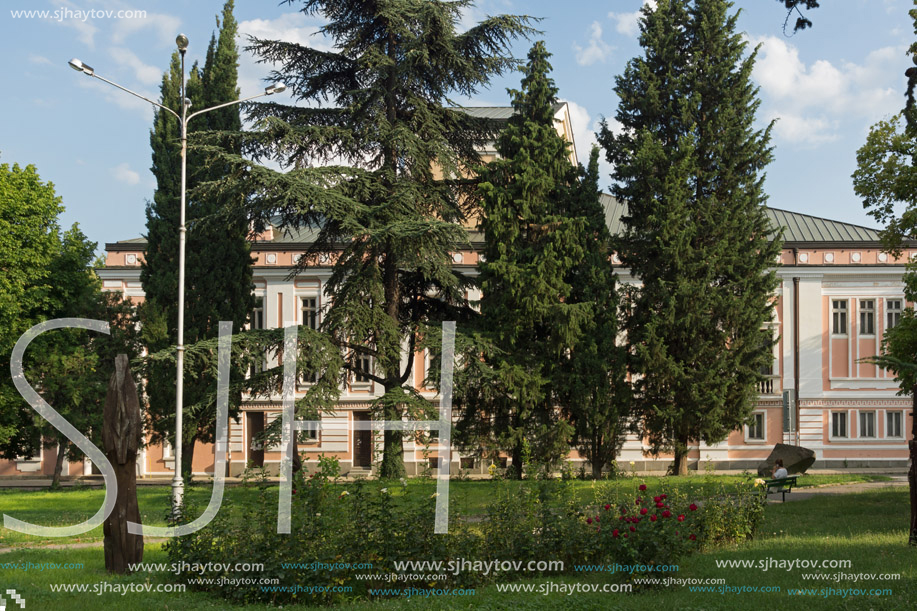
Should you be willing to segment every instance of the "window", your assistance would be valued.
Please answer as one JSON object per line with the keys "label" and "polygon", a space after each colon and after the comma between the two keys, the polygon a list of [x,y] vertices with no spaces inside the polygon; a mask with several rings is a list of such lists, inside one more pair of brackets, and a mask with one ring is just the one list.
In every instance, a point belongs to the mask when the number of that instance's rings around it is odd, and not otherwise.
{"label": "window", "polygon": [[885,437],[894,437],[899,438],[903,437],[902,432],[902,411],[886,412],[886,426]]}
{"label": "window", "polygon": [[365,355],[361,355],[356,358],[355,366],[359,371],[355,372],[354,379],[356,384],[368,384],[372,381],[367,374],[372,373],[373,371],[373,360],[371,356]]}
{"label": "window", "polygon": [[847,300],[832,300],[833,324],[832,333],[838,335],[847,335]]}
{"label": "window", "polygon": [[470,470],[475,468],[475,464],[476,462],[475,457],[460,457],[460,468],[463,470]]}
{"label": "window", "polygon": [[162,455],[163,459],[173,459],[172,448],[170,442],[164,440],[162,448]]}
{"label": "window", "polygon": [[319,440],[319,432],[317,424],[309,424],[307,429],[298,431],[297,441],[304,444],[311,443],[317,443]]}
{"label": "window", "polygon": [[432,469],[438,469],[440,464],[440,458],[438,457],[430,457],[429,460],[429,468]]}
{"label": "window", "polygon": [[831,436],[837,438],[847,438],[847,412],[834,412],[831,414],[832,420]]}
{"label": "window", "polygon": [[263,300],[259,297],[257,300],[257,306],[253,309],[251,317],[251,329],[256,330],[265,328],[264,323],[264,315]]}
{"label": "window", "polygon": [[887,317],[886,330],[893,328],[898,325],[900,321],[903,307],[903,303],[901,299],[889,299],[886,303],[886,315]]}
{"label": "window", "polygon": [[859,414],[859,425],[858,436],[862,438],[872,438],[876,437],[876,411],[861,411]]}
{"label": "window", "polygon": [[[317,330],[319,321],[318,297],[300,297],[301,325],[313,330]],[[299,384],[304,385],[317,383],[320,376],[318,371],[301,371],[299,377]]]}
{"label": "window", "polygon": [[751,440],[765,440],[765,414],[760,412],[753,414],[753,419],[752,423],[748,425],[747,431],[747,438]]}
{"label": "window", "polygon": [[[256,307],[252,310],[250,322],[250,328],[253,330],[260,330],[265,328],[264,319],[263,297],[256,297]],[[256,359],[251,365],[249,371],[249,376],[262,372],[267,368],[266,354],[264,359]]]}
{"label": "window", "polygon": [[318,301],[317,297],[300,297],[302,317],[302,325],[313,330],[318,330],[319,315],[318,308]]}
{"label": "window", "polygon": [[861,299],[859,302],[860,316],[859,333],[862,335],[875,335],[875,300],[869,299]]}

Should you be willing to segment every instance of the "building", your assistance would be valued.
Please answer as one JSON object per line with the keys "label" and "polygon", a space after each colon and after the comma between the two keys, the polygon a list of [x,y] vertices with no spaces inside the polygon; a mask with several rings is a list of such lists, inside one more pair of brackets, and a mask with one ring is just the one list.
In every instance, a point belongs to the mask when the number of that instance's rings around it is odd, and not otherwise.
{"label": "building", "polygon": [[[876,230],[769,207],[766,212],[774,228],[784,228],[784,246],[776,266],[780,282],[776,293],[772,329],[777,341],[771,370],[759,387],[759,399],[752,423],[715,446],[696,445],[688,455],[691,468],[755,469],[778,441],[802,445],[816,451],[816,468],[873,467],[906,468],[908,459],[910,397],[899,397],[892,373],[858,361],[878,353],[884,331],[897,323],[905,306],[902,277],[905,262],[917,256],[917,243],[909,244],[899,259],[882,252]],[[331,272],[334,253],[323,254],[308,272],[291,279],[288,275],[312,241],[309,232],[287,233],[280,227],[270,227],[253,243],[255,292],[260,302],[251,320],[254,327],[275,328],[287,319],[316,328],[328,301],[323,288]],[[281,412],[280,395],[265,401],[246,401],[239,420],[229,422],[229,473],[238,475],[249,463],[275,470],[280,460],[279,448],[259,448],[252,439]],[[299,447],[307,466],[321,454],[339,457],[344,472],[369,473],[382,437],[369,431],[329,430],[316,432]],[[145,245],[143,238],[106,244],[106,267],[100,270],[104,290],[120,291],[138,301],[143,299],[139,273]],[[337,411],[321,419],[340,422],[368,419],[370,402],[382,392],[367,379],[351,378],[343,389]],[[37,456],[15,461],[0,461],[0,475],[51,474],[56,452],[44,450]],[[149,446],[138,461],[141,476],[171,476],[174,463],[169,447]],[[631,435],[625,443],[618,462],[634,462],[637,469],[664,470],[672,458],[647,456],[642,440]],[[404,441],[407,473],[416,474],[435,465],[437,446]],[[483,236],[471,233],[471,249],[453,252],[454,266],[473,274]],[[415,359],[414,386],[434,403],[437,392],[422,385],[429,362],[427,355],[419,352],[405,357]],[[620,231],[624,206],[609,196],[602,196],[610,231]],[[213,447],[205,446],[195,450],[193,469],[198,474],[213,473]],[[488,465],[453,453],[453,472],[485,473]],[[558,104],[556,118],[558,132],[573,141],[567,104]],[[484,108],[471,111],[495,119],[508,118],[511,108]],[[89,474],[91,466],[87,463],[66,465],[64,475]],[[615,259],[622,282],[635,282]],[[296,391],[304,393],[310,382],[301,378]],[[583,461],[574,450],[569,459],[577,464]],[[496,151],[484,150],[485,158]]]}

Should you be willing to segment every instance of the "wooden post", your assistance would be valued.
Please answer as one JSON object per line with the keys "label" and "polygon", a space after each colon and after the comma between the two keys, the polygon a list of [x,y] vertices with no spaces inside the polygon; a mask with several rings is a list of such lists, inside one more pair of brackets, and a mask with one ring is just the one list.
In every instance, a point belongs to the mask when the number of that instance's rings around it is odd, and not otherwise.
{"label": "wooden post", "polygon": [[118,486],[115,507],[103,524],[105,562],[107,570],[112,573],[125,574],[130,573],[129,566],[143,560],[143,536],[129,533],[126,526],[129,521],[141,523],[136,486],[136,461],[141,442],[141,423],[139,401],[136,386],[131,376],[126,354],[119,354],[115,360],[115,371],[109,382],[103,416],[103,444],[106,455],[114,469]]}

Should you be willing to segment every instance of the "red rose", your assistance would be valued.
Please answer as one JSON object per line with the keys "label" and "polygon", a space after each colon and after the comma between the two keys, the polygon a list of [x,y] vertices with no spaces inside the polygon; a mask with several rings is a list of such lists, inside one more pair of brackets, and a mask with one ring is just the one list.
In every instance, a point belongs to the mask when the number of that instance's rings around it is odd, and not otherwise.
{"label": "red rose", "polygon": [[663,494],[659,497],[662,499],[666,499],[667,497],[667,495],[665,494]]}
{"label": "red rose", "polygon": [[692,503],[689,507],[689,508],[691,511],[695,511],[699,508],[698,507],[696,504]]}
{"label": "red rose", "polygon": [[682,514],[680,515],[678,515],[677,519],[679,522],[683,522],[685,518],[686,517]]}
{"label": "red rose", "polygon": [[623,514],[627,511],[625,507],[622,507],[621,509],[621,513]]}
{"label": "red rose", "polygon": [[648,487],[644,484],[642,484],[639,486],[639,490],[641,491],[645,491],[647,488]]}
{"label": "red rose", "polygon": [[586,520],[587,524],[592,524],[593,521],[592,518],[587,518]]}
{"label": "red rose", "polygon": [[657,521],[657,516],[655,515],[651,515],[650,518],[651,521],[653,522]]}
{"label": "red rose", "polygon": [[663,519],[664,518],[668,518],[672,515],[670,511],[669,510],[665,510],[662,514]]}
{"label": "red rose", "polygon": [[688,538],[693,541],[697,540],[696,539],[696,535],[694,534],[690,534]]}
{"label": "red rose", "polygon": [[620,515],[619,520],[623,520],[621,521],[625,520],[625,516],[621,516]]}
{"label": "red rose", "polygon": [[594,520],[597,522],[601,521],[600,520],[600,518],[597,514],[597,516],[595,516]]}
{"label": "red rose", "polygon": [[635,504],[639,505],[640,504],[642,503],[642,498],[638,497],[635,500]]}
{"label": "red rose", "polygon": [[606,504],[604,507],[604,508],[607,512],[610,508],[611,507],[610,504]]}
{"label": "red rose", "polygon": [[628,538],[628,533],[624,533],[624,538]]}
{"label": "red rose", "polygon": [[641,515],[644,515],[648,513],[648,509],[644,507],[643,509],[642,507],[640,511]]}
{"label": "red rose", "polygon": [[612,536],[616,538],[619,536],[619,531],[618,529],[614,529],[612,532]]}
{"label": "red rose", "polygon": [[675,531],[675,534],[678,535],[679,533],[679,531]]}
{"label": "red rose", "polygon": [[657,496],[654,496],[654,497],[653,501],[657,503],[661,501],[661,497]]}
{"label": "red rose", "polygon": [[660,501],[661,502],[657,502],[656,505],[657,508],[663,508],[664,506],[664,504]]}
{"label": "red rose", "polygon": [[635,532],[636,530],[635,526],[630,526],[629,529],[631,532]]}

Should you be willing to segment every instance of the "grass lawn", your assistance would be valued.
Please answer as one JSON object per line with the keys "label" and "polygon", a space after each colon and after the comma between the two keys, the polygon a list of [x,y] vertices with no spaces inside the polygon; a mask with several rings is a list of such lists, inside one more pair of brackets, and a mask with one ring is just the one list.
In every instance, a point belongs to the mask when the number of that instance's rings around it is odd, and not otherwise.
{"label": "grass lawn", "polygon": [[[474,596],[417,598],[355,603],[346,608],[367,610],[412,609],[756,609],[761,607],[799,609],[917,609],[917,549],[907,549],[908,496],[906,486],[769,505],[757,539],[741,545],[717,548],[683,559],[678,572],[661,575],[685,579],[723,579],[729,588],[780,588],[773,592],[720,592],[718,583],[711,592],[691,592],[688,586],[646,588],[632,593],[561,594],[543,595],[536,589],[560,585],[620,583],[619,574],[586,572],[510,583],[534,586],[535,592],[500,592],[495,584],[477,590]],[[227,602],[203,593],[94,593],[93,588],[170,584],[172,578],[168,573],[137,574],[127,577],[112,577],[105,573],[101,548],[84,549],[23,549],[0,555],[0,586],[17,590],[27,600],[27,608],[92,609],[152,609],[227,608]],[[23,519],[59,525],[82,519],[95,512],[103,496],[100,490],[71,490],[60,492],[21,492],[6,490],[0,492],[0,511]],[[479,512],[494,493],[493,482],[453,482],[453,511]],[[691,476],[652,482],[650,477],[611,483],[629,490],[640,481],[700,491],[733,485],[743,478],[726,476]],[[169,487],[140,488],[140,502],[149,523],[161,523],[168,503]],[[851,563],[847,568],[806,569],[758,568],[770,561],[805,560],[845,560]],[[788,590],[796,588],[847,590],[889,588],[891,593],[878,596],[790,595]],[[3,568],[10,562],[83,563],[83,569],[32,570],[26,571]],[[900,580],[834,580],[832,575],[841,572],[848,574],[900,574]],[[1,548],[13,543],[46,544],[50,542],[2,530]],[[227,491],[226,503],[243,503],[258,491],[235,487]],[[87,584],[88,593],[52,593],[50,583]],[[161,562],[168,560],[158,544],[150,543],[146,549],[144,561]],[[593,494],[591,482],[576,482],[575,493],[587,501]],[[718,567],[718,561],[752,560],[754,568]],[[806,581],[803,574],[828,573],[831,577]],[[824,483],[816,475],[799,480],[813,486]],[[190,492],[204,500],[209,491],[201,487]],[[434,487],[434,482],[411,482],[412,485]],[[499,487],[524,485],[517,482],[500,482]],[[264,605],[238,609],[267,609]],[[100,536],[90,533],[84,540]]]}
{"label": "grass lawn", "polygon": [[[104,491],[98,488],[67,487],[58,491],[23,491],[11,488],[0,489],[0,512],[28,522],[50,526],[61,526],[79,523],[93,515],[103,503]],[[578,480],[571,483],[578,501],[589,503],[599,490],[633,491],[640,482],[657,489],[678,488],[694,496],[703,497],[748,481],[748,477],[725,475],[691,475],[680,477],[638,477],[596,482]],[[511,493],[528,482],[507,481],[495,483],[488,480],[459,481],[454,479],[450,485],[450,512],[456,516],[481,515],[498,494]],[[170,486],[138,486],[138,500],[144,524],[164,526],[169,510],[171,494]],[[864,474],[845,475],[806,475],[800,477],[797,487],[817,486],[891,480],[887,476]],[[62,543],[60,539],[25,535],[0,527],[0,548]],[[223,504],[252,503],[259,493],[256,487],[232,486],[226,488]],[[196,485],[187,489],[187,503],[200,507],[206,506],[210,496],[210,486]],[[76,543],[102,540],[102,528],[97,529],[66,541]],[[435,492],[435,480],[411,479],[408,484]],[[371,480],[367,485],[376,488],[387,486],[397,494],[399,487]],[[340,483],[345,489],[353,484]]]}

